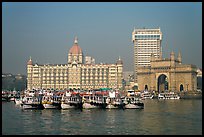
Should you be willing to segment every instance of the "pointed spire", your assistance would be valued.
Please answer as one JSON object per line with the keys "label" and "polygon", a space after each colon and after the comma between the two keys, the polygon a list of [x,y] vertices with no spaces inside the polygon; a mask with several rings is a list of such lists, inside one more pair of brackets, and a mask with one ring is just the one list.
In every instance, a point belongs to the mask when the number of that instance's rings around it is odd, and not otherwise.
{"label": "pointed spire", "polygon": [[77,44],[78,44],[78,39],[76,35],[74,43]]}
{"label": "pointed spire", "polygon": [[121,60],[120,55],[118,60]]}
{"label": "pointed spire", "polygon": [[27,61],[27,65],[32,65],[32,60],[30,55],[30,58],[28,62]]}
{"label": "pointed spire", "polygon": [[170,58],[172,61],[176,58],[175,57],[174,55],[175,55],[173,51],[170,53]]}
{"label": "pointed spire", "polygon": [[179,62],[180,65],[182,61],[181,52],[179,51],[177,59]]}
{"label": "pointed spire", "polygon": [[181,52],[179,50],[178,57],[181,57]]}

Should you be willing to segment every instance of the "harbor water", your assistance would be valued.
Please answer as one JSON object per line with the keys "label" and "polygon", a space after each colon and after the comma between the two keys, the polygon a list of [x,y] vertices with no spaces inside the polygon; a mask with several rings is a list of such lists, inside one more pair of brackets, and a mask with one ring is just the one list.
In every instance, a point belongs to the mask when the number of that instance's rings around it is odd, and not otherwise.
{"label": "harbor water", "polygon": [[23,110],[20,106],[16,106],[14,102],[2,102],[2,134],[5,135],[202,135],[202,99],[191,99],[169,100],[165,100],[152,99],[148,100],[144,100],[144,109],[76,109],[70,109],[66,110],[54,109],[32,110]]}

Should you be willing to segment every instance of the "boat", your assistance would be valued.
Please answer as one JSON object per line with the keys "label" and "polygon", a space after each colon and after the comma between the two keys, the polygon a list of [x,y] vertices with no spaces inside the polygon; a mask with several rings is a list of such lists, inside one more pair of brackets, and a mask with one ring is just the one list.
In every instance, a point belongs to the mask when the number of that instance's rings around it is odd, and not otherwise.
{"label": "boat", "polygon": [[[96,94],[91,93],[93,92],[87,92],[83,94],[81,94],[82,96],[82,108],[88,109],[93,108],[100,108],[103,106],[101,105],[102,103],[102,99],[100,99],[100,97]],[[101,101],[101,104],[100,102]]]}
{"label": "boat", "polygon": [[159,93],[158,95],[158,99],[180,99],[180,96],[174,92],[162,92],[164,93]]}
{"label": "boat", "polygon": [[75,94],[69,91],[66,91],[65,94],[63,94],[61,102],[61,107],[62,109],[77,108],[80,103],[80,97],[75,95]]}
{"label": "boat", "polygon": [[123,105],[125,109],[143,109],[144,107],[144,103],[140,101],[141,100],[137,97],[131,96],[126,96],[123,100],[122,98],[124,104],[125,105]]}
{"label": "boat", "polygon": [[47,93],[42,97],[42,104],[45,109],[60,109],[61,107],[61,99],[62,97],[55,94],[51,92]]}
{"label": "boat", "polygon": [[116,91],[112,90],[110,90],[109,93],[108,97],[106,99],[106,107],[104,108],[110,109],[119,108],[123,108],[123,104],[121,98],[117,93],[116,95]]}
{"label": "boat", "polygon": [[41,103],[39,102],[38,98],[37,98],[33,96],[25,96],[22,101],[21,105],[23,109],[42,109]]}
{"label": "boat", "polygon": [[10,100],[8,96],[9,95],[7,91],[2,91],[2,101],[4,101],[9,102]]}
{"label": "boat", "polygon": [[150,92],[149,91],[145,91],[141,93],[141,99],[144,99],[142,100],[147,99],[153,99],[154,95]]}

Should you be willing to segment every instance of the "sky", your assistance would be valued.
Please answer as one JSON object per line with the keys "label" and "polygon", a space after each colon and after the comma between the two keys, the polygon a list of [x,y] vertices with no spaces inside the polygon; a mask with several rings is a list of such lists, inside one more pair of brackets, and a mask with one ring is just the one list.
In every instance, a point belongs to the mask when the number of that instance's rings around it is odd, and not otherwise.
{"label": "sky", "polygon": [[49,63],[52,64],[66,64],[69,50],[74,43],[74,38],[78,36],[78,44],[82,49],[85,56],[91,56],[96,59],[96,63],[116,63],[119,57],[123,60],[124,67],[124,71],[133,71],[134,68],[133,61],[134,46],[131,40],[133,28],[160,28],[163,35],[161,46],[162,45],[163,58],[170,58],[170,52],[174,50],[176,58],[180,50],[183,64],[191,64],[195,65],[199,68],[202,68],[202,2],[64,2],[52,2],[2,2],[2,73],[22,74],[27,76],[26,72],[27,62],[31,56],[34,63],[43,64]]}

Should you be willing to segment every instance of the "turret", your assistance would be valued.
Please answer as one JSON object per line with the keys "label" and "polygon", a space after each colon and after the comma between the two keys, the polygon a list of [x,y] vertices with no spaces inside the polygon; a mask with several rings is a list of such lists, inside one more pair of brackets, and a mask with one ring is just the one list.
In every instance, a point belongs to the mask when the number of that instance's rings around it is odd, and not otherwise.
{"label": "turret", "polygon": [[175,59],[175,55],[173,51],[170,53],[170,57],[171,61],[174,61]]}
{"label": "turret", "polygon": [[171,66],[175,66],[175,55],[173,51],[172,51],[170,55],[171,65]]}
{"label": "turret", "polygon": [[179,51],[177,59],[180,65],[182,63],[182,59],[180,51]]}

